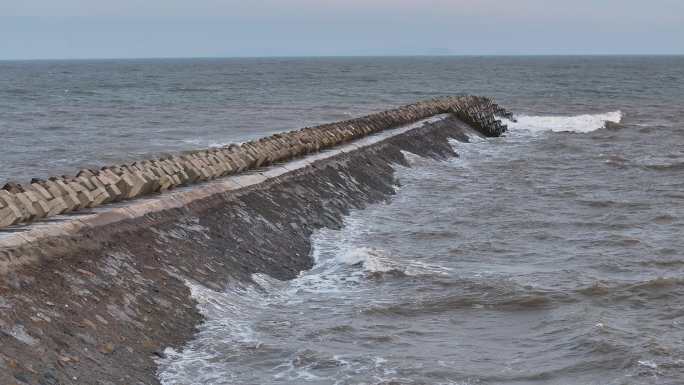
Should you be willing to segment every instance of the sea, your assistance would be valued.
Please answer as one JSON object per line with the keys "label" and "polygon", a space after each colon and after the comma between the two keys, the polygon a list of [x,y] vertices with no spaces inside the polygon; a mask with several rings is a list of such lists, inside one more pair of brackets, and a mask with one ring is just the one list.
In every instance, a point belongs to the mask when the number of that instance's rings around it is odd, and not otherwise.
{"label": "sea", "polygon": [[320,229],[312,236],[314,267],[289,282],[255,274],[253,282],[221,292],[188,282],[205,320],[193,340],[181,349],[168,349],[159,363],[158,377],[164,385],[301,384],[370,385],[439,384],[581,385],[684,384],[684,56],[520,56],[516,57],[396,57],[108,60],[0,62],[0,181],[25,182],[31,178],[73,173],[79,169],[253,139],[272,133],[346,119],[424,99],[448,95],[472,94],[490,96],[517,116],[503,137],[451,143],[458,156],[447,160],[426,159],[406,152],[410,167],[395,165],[399,185],[390,200],[350,213],[341,229]]}

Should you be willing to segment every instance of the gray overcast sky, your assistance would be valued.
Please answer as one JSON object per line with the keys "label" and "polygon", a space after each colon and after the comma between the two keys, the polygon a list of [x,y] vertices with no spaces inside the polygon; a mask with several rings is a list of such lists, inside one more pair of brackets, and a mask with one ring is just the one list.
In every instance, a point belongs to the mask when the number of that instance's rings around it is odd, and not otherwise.
{"label": "gray overcast sky", "polygon": [[344,55],[485,54],[684,54],[684,0],[324,0],[0,0],[0,59],[178,57]]}

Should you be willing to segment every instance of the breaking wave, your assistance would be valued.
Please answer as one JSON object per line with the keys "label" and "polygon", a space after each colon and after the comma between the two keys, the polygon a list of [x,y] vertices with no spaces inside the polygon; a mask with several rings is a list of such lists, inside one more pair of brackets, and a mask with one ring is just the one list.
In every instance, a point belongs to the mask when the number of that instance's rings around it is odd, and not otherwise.
{"label": "breaking wave", "polygon": [[527,130],[533,132],[553,131],[554,132],[571,132],[584,133],[591,132],[604,127],[607,122],[620,123],[624,115],[620,110],[598,114],[588,114],[572,116],[528,116],[524,115],[516,117],[517,121],[503,119],[504,123],[512,130]]}
{"label": "breaking wave", "polygon": [[366,247],[348,249],[335,257],[336,262],[348,265],[356,266],[360,266],[368,273],[374,276],[384,273],[391,273],[408,276],[431,275],[447,275],[450,269],[440,266],[436,266],[413,260],[407,260],[401,261],[387,254],[383,251],[378,249]]}

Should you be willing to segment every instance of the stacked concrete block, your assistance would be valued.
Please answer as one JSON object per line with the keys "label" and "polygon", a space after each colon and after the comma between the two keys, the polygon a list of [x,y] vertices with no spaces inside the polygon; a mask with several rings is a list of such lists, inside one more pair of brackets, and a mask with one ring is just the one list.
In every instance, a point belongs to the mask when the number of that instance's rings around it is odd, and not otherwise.
{"label": "stacked concrete block", "polygon": [[0,227],[5,227],[19,223],[28,219],[28,218],[25,214],[25,210],[22,210],[19,205],[13,194],[5,190],[0,190]]}
{"label": "stacked concrete block", "polygon": [[214,171],[215,177],[220,177],[228,175],[231,173],[232,169],[231,165],[223,159],[223,157],[218,153],[214,151],[208,151],[205,153],[203,153],[204,159],[213,167]]}
{"label": "stacked concrete block", "polygon": [[151,170],[150,170],[137,162],[129,165],[126,165],[122,167],[127,173],[135,175],[135,176],[144,183],[140,192],[137,196],[150,194],[159,191],[160,186],[159,179],[160,177]]}
{"label": "stacked concrete block", "polygon": [[170,156],[169,157],[155,160],[147,161],[142,165],[160,178],[160,187],[159,191],[165,191],[161,185],[168,186],[171,188],[184,185],[190,182],[190,178],[181,163],[180,157]]}
{"label": "stacked concrete block", "polygon": [[250,151],[245,145],[247,144],[243,144],[238,148],[234,152],[238,158],[246,165],[246,169],[251,169],[256,167],[258,160]]}
{"label": "stacked concrete block", "polygon": [[259,167],[258,163],[259,161],[255,152],[256,151],[254,151],[248,148],[244,148],[245,144],[244,143],[241,147],[240,151],[238,152],[242,158],[242,159],[246,161],[248,165],[248,169],[251,169]]}
{"label": "stacked concrete block", "polygon": [[107,168],[103,168],[95,175],[94,179],[101,184],[109,195],[109,202],[116,202],[125,199],[125,194],[122,190],[124,183],[119,176],[109,169]]}
{"label": "stacked concrete block", "polygon": [[213,179],[214,172],[210,166],[202,157],[195,153],[190,155],[191,163],[199,170],[201,175],[200,180],[207,181]]}
{"label": "stacked concrete block", "polygon": [[30,220],[45,217],[49,211],[48,207],[38,194],[34,194],[33,191],[24,189],[22,186],[15,183],[8,183],[1,189],[5,192],[12,195],[12,197],[6,196],[7,201],[13,201],[15,207],[22,213],[22,217]]}
{"label": "stacked concrete block", "polygon": [[100,170],[82,170],[74,177],[55,177],[44,180],[33,179],[29,185],[7,184],[0,192],[0,228],[41,218],[99,206],[105,204],[169,190],[178,186],[197,183],[279,162],[283,162],[310,153],[333,147],[342,143],[398,126],[439,114],[451,113],[487,136],[499,136],[507,129],[497,117],[514,118],[511,114],[488,98],[468,96],[433,99],[363,117],[274,135],[239,145],[235,144],[219,148],[166,156],[159,159],[137,162],[128,165],[105,167]]}
{"label": "stacked concrete block", "polygon": [[104,185],[97,180],[95,172],[88,170],[81,170],[74,179],[78,183],[85,188],[92,199],[89,207],[96,207],[111,201],[111,198]]}
{"label": "stacked concrete block", "polygon": [[194,152],[189,155],[190,161],[200,172],[201,176],[200,180],[206,181],[214,179],[216,171],[214,169],[213,165],[211,165],[205,157],[204,158],[200,152]]}
{"label": "stacked concrete block", "polygon": [[65,205],[64,213],[70,212],[76,210],[81,206],[81,202],[78,197],[75,191],[74,191],[59,178],[55,177],[52,177],[45,181],[43,187],[49,191],[54,197],[60,197]]}
{"label": "stacked concrete block", "polygon": [[283,162],[291,159],[292,155],[291,144],[286,140],[279,136],[274,136],[267,138],[265,141],[266,146],[272,149],[272,152],[270,160],[271,163],[279,162]]}
{"label": "stacked concrete block", "polygon": [[54,180],[65,192],[76,199],[77,205],[75,210],[92,207],[93,198],[88,189],[83,186],[70,178],[63,176],[64,177]]}
{"label": "stacked concrete block", "polygon": [[245,160],[247,156],[248,157],[253,160],[250,162],[248,162],[250,168],[257,168],[262,166],[266,161],[267,157],[263,154],[258,153],[255,147],[253,142],[246,142],[241,145],[239,154],[243,154]]}
{"label": "stacked concrete block", "polygon": [[208,151],[205,157],[209,163],[213,166],[216,172],[216,177],[222,177],[230,174],[231,169],[230,165],[226,163],[223,159],[212,151]]}
{"label": "stacked concrete block", "polygon": [[206,152],[200,152],[195,155],[202,161],[210,175],[210,179],[214,179],[222,175],[222,170],[220,166],[216,163],[213,160]]}
{"label": "stacked concrete block", "polygon": [[230,174],[234,174],[239,172],[243,170],[247,167],[247,164],[242,162],[235,156],[231,150],[226,148],[222,149],[219,149],[218,152],[220,155],[231,168]]}
{"label": "stacked concrete block", "polygon": [[193,160],[190,154],[185,154],[174,158],[174,163],[178,163],[187,177],[187,183],[191,184],[199,181],[204,180],[204,175],[201,170],[201,166]]}
{"label": "stacked concrete block", "polygon": [[4,189],[0,191],[0,195],[5,201],[8,206],[12,206],[19,215],[19,221],[30,221],[37,218],[38,216],[36,212],[30,199],[21,193],[10,192],[10,191]]}
{"label": "stacked concrete block", "polygon": [[184,161],[185,170],[194,182],[201,181],[206,181],[212,179],[213,175],[213,172],[209,166],[201,157],[194,153],[188,153],[190,154],[185,154],[181,157]]}
{"label": "stacked concrete block", "polygon": [[146,188],[147,182],[143,177],[137,174],[120,167],[113,167],[111,170],[115,175],[119,177],[119,181],[117,182],[117,186],[122,194],[122,199],[131,199],[141,195]]}
{"label": "stacked concrete block", "polygon": [[36,197],[43,202],[43,211],[46,211],[44,217],[48,217],[60,214],[66,210],[66,206],[64,202],[61,197],[53,197],[51,193],[40,184],[39,181],[34,179],[28,186],[24,187],[25,190],[29,191]]}
{"label": "stacked concrete block", "polygon": [[132,164],[144,177],[148,182],[148,188],[151,193],[165,191],[173,187],[174,186],[174,182],[168,171],[163,169],[160,164],[153,161],[143,161]]}
{"label": "stacked concrete block", "polygon": [[222,176],[232,175],[237,172],[237,166],[228,155],[219,149],[212,149],[211,154],[217,162],[219,162],[224,170]]}
{"label": "stacked concrete block", "polygon": [[256,152],[266,160],[262,164],[262,166],[268,166],[278,159],[277,158],[275,153],[275,149],[267,139],[261,139],[254,142],[254,145]]}

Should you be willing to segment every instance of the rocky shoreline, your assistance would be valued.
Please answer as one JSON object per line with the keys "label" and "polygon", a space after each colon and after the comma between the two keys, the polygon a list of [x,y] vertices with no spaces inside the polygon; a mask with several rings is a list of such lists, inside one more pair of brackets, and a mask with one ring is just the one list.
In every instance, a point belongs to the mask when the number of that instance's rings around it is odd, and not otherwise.
{"label": "rocky shoreline", "polygon": [[68,236],[46,237],[3,255],[6,260],[36,251],[31,263],[19,264],[0,277],[0,384],[158,384],[156,361],[168,346],[179,350],[192,337],[202,320],[185,282],[192,280],[215,290],[222,290],[234,283],[250,281],[253,273],[264,273],[279,279],[290,279],[312,265],[310,236],[315,229],[323,227],[338,228],[349,210],[387,199],[393,194],[396,181],[392,164],[408,165],[402,151],[439,159],[456,156],[448,139],[466,141],[472,127],[457,118],[450,116],[386,138],[370,145],[345,150],[328,157],[319,157],[292,171],[266,178],[249,186],[205,196],[178,207],[164,209],[98,226],[84,227]]}

